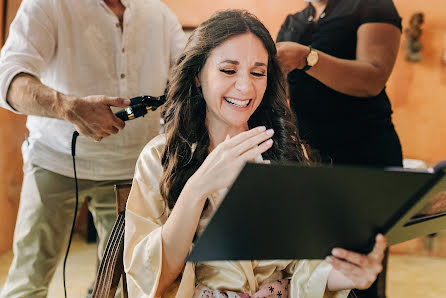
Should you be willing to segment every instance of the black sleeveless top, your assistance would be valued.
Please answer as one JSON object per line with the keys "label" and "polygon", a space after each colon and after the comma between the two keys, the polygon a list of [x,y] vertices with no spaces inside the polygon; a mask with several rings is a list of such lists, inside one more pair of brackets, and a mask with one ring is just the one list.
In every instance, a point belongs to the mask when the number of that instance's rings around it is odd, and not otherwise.
{"label": "black sleeveless top", "polygon": [[[323,161],[337,163],[377,166],[402,165],[401,147],[391,119],[392,110],[385,89],[377,96],[368,98],[359,98],[338,92],[326,86],[303,71],[296,69],[288,74],[291,107],[296,114],[301,138],[308,142],[312,147],[319,150]],[[324,12],[316,24],[312,20],[315,12],[314,7],[310,4],[302,11],[292,15],[288,15],[277,37],[277,41],[293,41],[305,45],[310,45],[314,48],[335,57],[354,60],[356,56],[357,32],[361,24],[378,22],[391,24],[401,29],[401,19],[398,14],[392,0],[329,0]]]}

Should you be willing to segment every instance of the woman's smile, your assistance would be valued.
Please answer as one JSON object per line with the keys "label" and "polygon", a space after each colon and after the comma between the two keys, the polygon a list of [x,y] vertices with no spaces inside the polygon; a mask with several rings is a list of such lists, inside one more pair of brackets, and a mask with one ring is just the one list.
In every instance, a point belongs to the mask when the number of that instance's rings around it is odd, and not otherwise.
{"label": "woman's smile", "polygon": [[240,108],[242,109],[248,107],[251,101],[251,99],[242,100],[230,97],[224,97],[225,101],[230,104],[234,106],[236,108]]}

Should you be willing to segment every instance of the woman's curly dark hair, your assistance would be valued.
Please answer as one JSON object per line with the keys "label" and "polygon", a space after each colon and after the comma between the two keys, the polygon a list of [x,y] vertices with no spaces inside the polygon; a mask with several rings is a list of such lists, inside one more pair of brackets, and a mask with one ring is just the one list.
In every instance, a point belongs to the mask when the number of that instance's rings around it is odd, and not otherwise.
{"label": "woman's curly dark hair", "polygon": [[206,112],[206,104],[200,89],[196,84],[195,79],[202,69],[212,50],[230,38],[241,34],[252,33],[260,39],[268,52],[267,85],[264,96],[260,104],[248,121],[249,128],[264,126],[274,129],[273,144],[271,148],[261,155],[266,159],[273,161],[291,160],[296,161],[307,161],[304,146],[298,136],[298,131],[295,124],[295,117],[289,106],[286,98],[285,79],[276,58],[276,48],[274,42],[265,26],[252,14],[243,10],[225,10],[216,13],[198,27],[191,35],[185,49],[173,71],[167,95],[167,101],[163,108],[167,143],[162,158],[162,164],[164,171],[160,185],[160,191],[169,208],[172,209],[184,186],[187,181],[201,165],[208,155],[209,135],[205,124]]}

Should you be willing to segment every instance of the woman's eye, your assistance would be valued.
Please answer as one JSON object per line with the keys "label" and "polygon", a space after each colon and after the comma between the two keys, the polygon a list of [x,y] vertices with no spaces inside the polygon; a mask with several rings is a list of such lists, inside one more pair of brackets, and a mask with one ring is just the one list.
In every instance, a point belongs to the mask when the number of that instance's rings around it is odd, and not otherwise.
{"label": "woman's eye", "polygon": [[264,73],[252,72],[251,74],[257,77],[263,77],[266,75]]}
{"label": "woman's eye", "polygon": [[235,74],[235,72],[236,71],[232,70],[221,69],[220,71],[226,74]]}

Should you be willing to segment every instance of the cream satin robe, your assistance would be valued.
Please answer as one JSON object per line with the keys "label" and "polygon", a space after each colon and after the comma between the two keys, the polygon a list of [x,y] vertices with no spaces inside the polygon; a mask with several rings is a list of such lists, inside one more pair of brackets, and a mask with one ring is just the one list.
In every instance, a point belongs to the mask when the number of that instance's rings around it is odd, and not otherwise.
{"label": "cream satin robe", "polygon": [[[148,143],[142,152],[137,163],[132,189],[127,204],[125,231],[124,262],[128,285],[129,297],[154,297],[160,275],[162,258],[162,249],[161,230],[168,217],[169,213],[159,190],[159,182],[162,175],[161,155],[165,146],[166,138],[161,134]],[[267,261],[229,261],[193,263],[187,263],[183,272],[163,297],[192,298],[196,281],[212,289],[223,289],[252,294],[258,290],[263,284],[285,278],[290,278],[289,297],[296,298],[348,297],[349,290],[334,293],[326,291],[327,278],[332,266],[323,261],[315,260],[269,260]],[[210,203],[199,222],[198,233],[202,231],[227,190],[221,190],[212,195],[209,199]]]}

